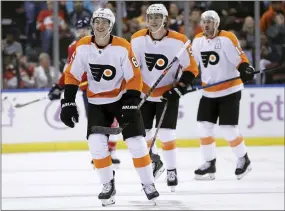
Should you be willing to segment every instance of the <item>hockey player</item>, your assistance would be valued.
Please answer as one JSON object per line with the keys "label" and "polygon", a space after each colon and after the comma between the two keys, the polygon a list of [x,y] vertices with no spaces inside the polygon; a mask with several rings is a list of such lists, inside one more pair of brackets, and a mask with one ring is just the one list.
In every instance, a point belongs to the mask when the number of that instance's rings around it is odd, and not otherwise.
{"label": "hockey player", "polygon": [[254,70],[241,48],[238,40],[235,35],[231,32],[218,29],[220,21],[218,14],[212,9],[201,14],[201,24],[203,31],[194,38],[192,46],[193,53],[197,62],[199,62],[201,69],[201,78],[203,85],[210,84],[239,76],[242,78],[209,88],[202,91],[203,95],[200,100],[197,117],[198,125],[200,136],[200,147],[205,163],[195,171],[195,179],[215,179],[215,175],[216,169],[215,165],[216,161],[215,142],[213,130],[218,118],[219,124],[224,137],[229,143],[233,152],[237,158],[237,166],[235,172],[237,179],[241,179],[245,174],[251,170],[250,161],[248,157],[247,150],[243,138],[240,133],[238,127],[239,111],[239,107],[241,96],[241,90],[244,88],[243,83],[252,80],[254,76]]}
{"label": "hockey player", "polygon": [[122,132],[125,141],[132,156],[134,166],[138,173],[144,192],[149,200],[153,200],[159,196],[154,184],[154,178],[152,172],[151,161],[144,137],[145,133],[143,122],[140,111],[137,108],[139,102],[142,89],[142,77],[134,55],[131,50],[130,43],[124,39],[110,34],[115,22],[115,17],[111,10],[100,8],[93,13],[91,22],[94,32],[94,36],[88,36],[81,39],[77,42],[76,49],[74,56],[67,68],[65,74],[65,86],[64,99],[61,100],[62,109],[61,114],[61,119],[68,127],[74,127],[75,122],[78,122],[78,113],[75,101],[76,93],[83,73],[87,71],[88,89],[87,87],[88,107],[88,116],[87,137],[90,151],[101,182],[103,186],[102,192],[98,196],[104,206],[115,203],[114,196],[116,193],[114,176],[111,166],[111,157],[107,145],[108,136],[104,135],[91,133],[91,127],[95,125],[107,127],[112,123],[115,116],[119,124],[130,123]]}
{"label": "hockey player", "polygon": [[[65,69],[68,63],[70,63],[73,54],[75,50],[76,44],[78,40],[85,36],[90,35],[91,32],[90,27],[90,18],[86,17],[83,19],[79,19],[76,24],[76,29],[75,33],[76,37],[76,40],[71,43],[68,48],[68,53],[67,64],[66,64],[64,69]],[[63,73],[57,84],[54,84],[49,92],[48,96],[50,100],[59,100],[64,89],[64,70],[63,72]],[[116,147],[117,141],[119,137],[118,135],[110,135],[108,142],[109,151],[110,151],[112,159],[112,163],[117,166],[120,164],[120,161],[116,155]],[[86,90],[88,85],[87,80],[87,76],[85,72],[82,77],[81,82],[79,86],[83,93],[83,95],[82,95],[85,107],[86,115],[88,114],[88,102],[86,94]],[[118,127],[118,123],[116,119],[114,119],[114,121],[111,126],[112,127]],[[93,164],[93,159],[91,162],[92,166]]]}
{"label": "hockey player", "polygon": [[[198,68],[193,56],[190,54],[191,46],[189,46],[183,53],[178,62],[176,62],[148,98],[141,108],[146,131],[148,146],[152,144],[152,137],[151,130],[153,126],[154,117],[156,120],[156,128],[160,119],[165,103],[162,101],[168,100],[168,105],[167,110],[160,129],[159,128],[158,136],[162,144],[163,155],[167,171],[167,185],[171,187],[171,191],[174,191],[178,183],[177,177],[176,150],[176,127],[178,115],[179,102],[179,98],[185,93],[187,88],[198,73]],[[142,72],[143,80],[143,94],[147,93],[151,87],[174,58],[188,40],[186,36],[177,32],[167,29],[168,12],[163,4],[151,4],[146,11],[148,29],[143,29],[132,35],[131,40],[132,49],[136,56]],[[157,178],[165,169],[157,153],[156,145],[151,151],[155,154],[152,155],[154,176]],[[180,65],[183,70],[182,75],[174,86],[176,72]]]}

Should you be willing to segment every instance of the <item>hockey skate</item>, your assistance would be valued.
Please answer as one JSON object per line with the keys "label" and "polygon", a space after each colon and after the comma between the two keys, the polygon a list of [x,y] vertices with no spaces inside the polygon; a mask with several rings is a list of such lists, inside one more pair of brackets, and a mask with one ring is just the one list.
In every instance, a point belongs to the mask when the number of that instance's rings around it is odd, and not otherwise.
{"label": "hockey skate", "polygon": [[[98,197],[99,200],[101,200],[102,204],[103,207],[115,204],[115,197],[114,197],[116,193],[115,184],[115,179],[113,178],[112,180],[107,183],[103,184],[103,188],[101,192]],[[115,175],[115,173],[113,170],[113,174]]]}
{"label": "hockey skate", "polygon": [[157,154],[151,154],[152,164],[153,171],[153,175],[155,180],[159,178],[160,176],[165,170],[163,163],[161,160],[159,155]]}
{"label": "hockey skate", "polygon": [[167,186],[169,186],[171,190],[171,192],[175,192],[175,188],[178,184],[177,173],[176,169],[172,169],[174,170],[167,170]]}
{"label": "hockey skate", "polygon": [[151,184],[146,185],[142,184],[143,188],[144,191],[149,201],[150,200],[152,201],[155,206],[156,204],[156,198],[159,197],[159,194],[155,187],[155,186],[153,183]]}
{"label": "hockey skate", "polygon": [[236,175],[238,180],[242,179],[246,174],[252,170],[251,163],[248,157],[247,152],[244,157],[238,159],[237,162],[237,167],[235,171],[235,175]]}
{"label": "hockey skate", "polygon": [[202,165],[194,172],[195,174],[195,179],[198,180],[213,180],[215,179],[216,165],[215,167],[216,159],[212,159],[214,160],[208,161],[206,162]]}

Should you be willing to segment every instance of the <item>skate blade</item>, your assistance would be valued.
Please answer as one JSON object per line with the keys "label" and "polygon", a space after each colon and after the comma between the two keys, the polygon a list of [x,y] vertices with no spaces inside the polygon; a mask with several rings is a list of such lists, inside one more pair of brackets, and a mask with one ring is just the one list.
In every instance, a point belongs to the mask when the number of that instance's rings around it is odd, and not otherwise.
{"label": "skate blade", "polygon": [[150,200],[154,207],[155,206],[157,205],[156,199],[159,197],[156,197]]}
{"label": "skate blade", "polygon": [[113,195],[110,199],[105,199],[101,200],[102,204],[103,207],[110,206],[110,205],[114,205],[115,203],[115,199]]}
{"label": "skate blade", "polygon": [[215,174],[213,173],[209,173],[204,175],[199,175],[195,174],[195,179],[198,180],[214,180],[215,178]]}
{"label": "skate blade", "polygon": [[240,180],[252,170],[252,169],[251,165],[249,165],[243,174],[237,175],[237,179]]}
{"label": "skate blade", "polygon": [[154,179],[157,180],[162,174],[165,170],[165,168],[163,165],[157,172],[155,175]]}

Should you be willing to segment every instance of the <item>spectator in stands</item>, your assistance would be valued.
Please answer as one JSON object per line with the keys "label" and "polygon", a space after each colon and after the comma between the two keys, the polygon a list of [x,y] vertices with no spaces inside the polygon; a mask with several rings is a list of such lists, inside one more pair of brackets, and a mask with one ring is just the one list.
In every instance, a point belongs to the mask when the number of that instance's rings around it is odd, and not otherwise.
{"label": "spectator in stands", "polygon": [[52,86],[52,84],[57,83],[61,75],[62,74],[58,71],[60,70],[55,70],[50,64],[50,56],[46,53],[41,53],[39,57],[39,66],[35,68],[34,74],[35,80],[35,84],[37,88],[51,88]]}
{"label": "spectator in stands", "polygon": [[16,41],[15,40],[16,30],[12,29],[11,29],[7,32],[6,37],[6,39],[2,40],[2,51],[4,55],[9,56],[15,54],[19,58],[21,57],[23,53],[22,44]]}
{"label": "spectator in stands", "polygon": [[78,20],[80,19],[84,19],[85,17],[89,17],[87,18],[91,19],[92,14],[88,9],[83,6],[83,2],[79,0],[75,0],[77,1],[74,1],[74,8],[73,12],[71,12],[69,16],[70,22],[69,21],[70,27],[74,28],[75,27]]}
{"label": "spectator in stands", "polygon": [[284,13],[282,12],[276,12],[276,13],[273,20],[271,25],[270,25],[266,31],[267,37],[268,35],[268,40],[270,45],[275,47],[277,50],[280,59],[282,52],[282,44],[284,44],[285,42],[285,30]]}
{"label": "spectator in stands", "polygon": [[[37,18],[37,29],[41,31],[42,51],[46,53],[50,53],[52,41],[53,29],[53,22],[54,24],[53,15],[53,1],[49,0],[47,2],[47,10],[42,10],[39,14]],[[67,26],[64,20],[64,15],[63,11],[59,10],[58,14],[59,16],[57,22],[58,20],[59,26],[59,30],[64,30],[68,27]]]}
{"label": "spectator in stands", "polygon": [[175,4],[177,3],[170,3],[169,8],[169,16],[168,18],[169,28],[175,31],[179,31],[180,28],[183,22],[183,16],[179,14],[179,9],[177,5]]}
{"label": "spectator in stands", "polygon": [[26,29],[27,43],[26,48],[30,49],[32,47],[36,44],[38,40],[36,26],[36,21],[37,17],[41,10],[46,10],[47,4],[46,6],[46,2],[36,1],[25,1],[24,4],[25,13],[26,17]]}
{"label": "spectator in stands", "polygon": [[272,1],[268,9],[262,16],[260,20],[260,30],[265,33],[271,24],[274,19],[276,12],[280,12],[285,13],[285,3],[281,1]]}
{"label": "spectator in stands", "polygon": [[19,68],[21,79],[21,88],[34,88],[35,86],[34,70],[34,66],[28,62],[27,56],[25,56],[23,55],[19,60]]}
{"label": "spectator in stands", "polygon": [[[191,12],[190,13],[190,20],[189,18],[190,24],[190,39],[192,39],[198,34],[203,31],[200,25],[200,19],[202,12],[203,11],[199,8],[193,8]],[[182,25],[179,30],[180,33],[184,34],[186,32],[184,27],[186,26]]]}
{"label": "spectator in stands", "polygon": [[139,22],[140,28],[146,28],[146,19],[145,21],[146,15],[146,11],[149,5],[150,4],[146,3],[142,5],[141,8],[141,12],[140,16],[136,17],[137,21]]}
{"label": "spectator in stands", "polygon": [[139,29],[140,31],[140,26],[138,20],[135,18],[132,19],[128,21],[127,22],[128,31],[124,34],[124,38],[128,40],[129,42],[131,37],[135,32],[137,32]]}
{"label": "spectator in stands", "polygon": [[249,16],[245,18],[244,23],[242,27],[242,35],[243,33],[246,40],[247,44],[248,47],[252,48],[254,45],[255,40],[254,39],[254,19],[250,16]]}

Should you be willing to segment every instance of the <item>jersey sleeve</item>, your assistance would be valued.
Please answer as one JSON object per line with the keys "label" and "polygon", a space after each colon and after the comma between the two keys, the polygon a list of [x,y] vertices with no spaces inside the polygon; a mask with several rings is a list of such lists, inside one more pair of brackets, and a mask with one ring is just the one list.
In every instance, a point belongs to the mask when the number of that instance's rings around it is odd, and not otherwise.
{"label": "jersey sleeve", "polygon": [[180,64],[182,67],[183,71],[188,71],[192,73],[195,77],[199,74],[197,63],[193,55],[192,48],[192,47],[190,44],[185,50],[181,56],[180,60]]}
{"label": "jersey sleeve", "polygon": [[142,80],[142,76],[140,70],[139,65],[137,61],[136,57],[132,50],[130,44],[125,54],[122,61],[122,66],[124,74],[124,77],[126,81],[126,90],[136,90],[141,92],[142,90],[143,83]]}
{"label": "jersey sleeve", "polygon": [[227,32],[226,36],[224,49],[226,53],[225,54],[229,62],[238,68],[241,63],[249,63],[249,61],[247,57],[243,51],[237,38],[232,32]]}
{"label": "jersey sleeve", "polygon": [[83,73],[86,72],[86,66],[84,60],[84,53],[83,48],[84,46],[79,43],[80,44],[76,45],[76,48],[75,52],[74,52],[70,62],[67,67],[65,71],[65,84],[68,84],[79,85],[81,81]]}
{"label": "jersey sleeve", "polygon": [[140,58],[140,54],[139,47],[137,39],[131,39],[131,49],[133,53],[135,56],[137,62],[140,67],[142,63],[142,62]]}

